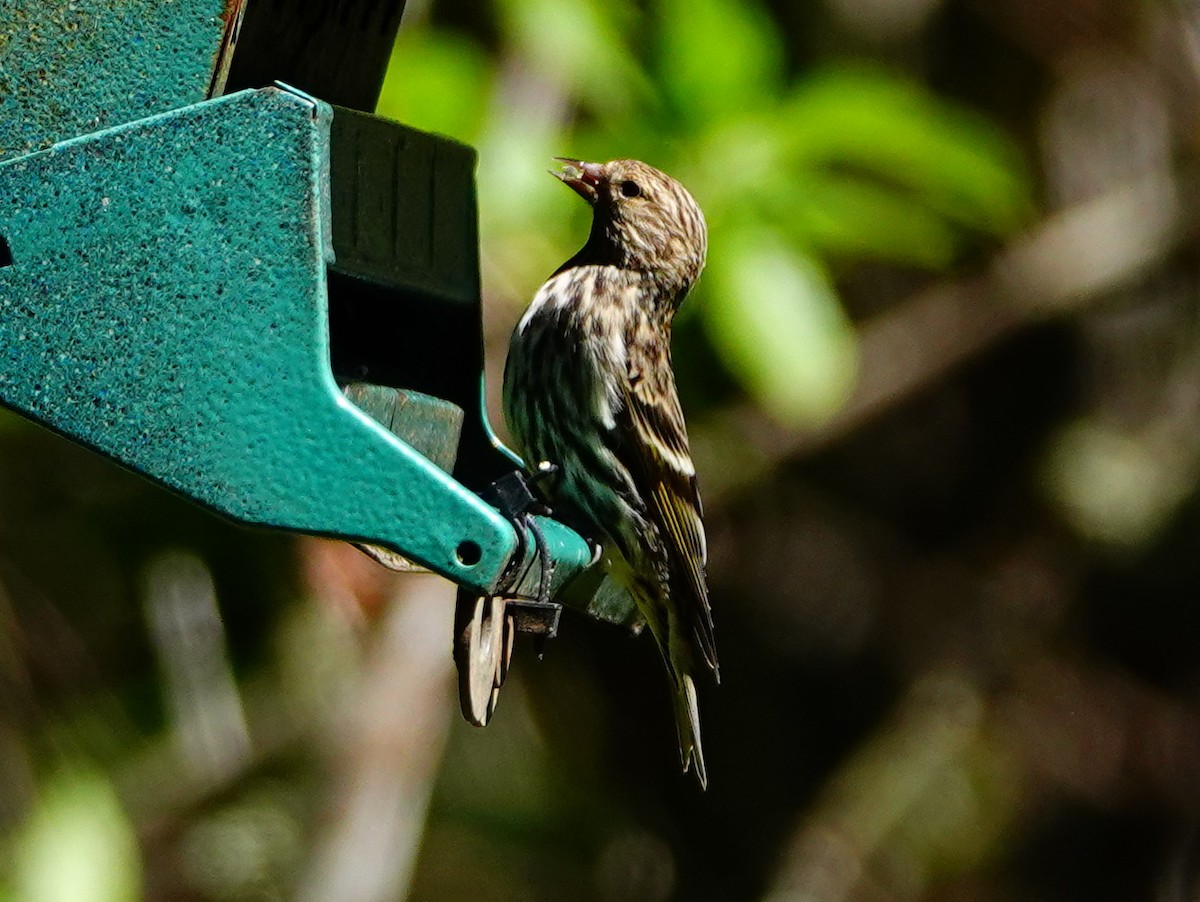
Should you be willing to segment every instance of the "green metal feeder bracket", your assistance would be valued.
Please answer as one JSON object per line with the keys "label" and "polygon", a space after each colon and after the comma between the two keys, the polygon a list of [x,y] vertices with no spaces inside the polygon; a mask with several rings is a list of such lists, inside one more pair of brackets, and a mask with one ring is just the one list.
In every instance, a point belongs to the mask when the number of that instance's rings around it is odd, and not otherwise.
{"label": "green metal feeder bracket", "polygon": [[[349,400],[331,374],[327,280],[333,260],[329,180],[331,119],[354,116],[295,91],[279,87],[238,93],[88,134],[0,164],[0,402],[168,487],[238,521],[386,547],[480,594],[532,595],[539,572],[510,523],[487,503]],[[628,621],[632,608],[628,598],[600,581],[585,540],[561,524],[541,519],[554,565],[551,593],[608,620]],[[447,424],[447,403],[410,391],[395,427],[410,437],[421,420]],[[355,252],[347,265],[369,267],[371,254]],[[452,446],[458,436],[451,426],[440,433]],[[425,450],[433,454],[438,444],[436,428]]]}

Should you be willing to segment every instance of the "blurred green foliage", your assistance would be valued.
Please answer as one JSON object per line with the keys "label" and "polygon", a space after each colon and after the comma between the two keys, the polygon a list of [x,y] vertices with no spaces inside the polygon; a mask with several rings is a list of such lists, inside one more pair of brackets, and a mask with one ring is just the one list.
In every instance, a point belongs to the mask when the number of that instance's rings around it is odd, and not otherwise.
{"label": "blurred green foliage", "polygon": [[24,902],[75,902],[86,899],[96,902],[136,902],[140,897],[141,863],[135,831],[106,775],[86,770],[63,768],[45,778],[40,799],[16,840],[14,899]]}
{"label": "blurred green foliage", "polygon": [[1032,212],[1029,183],[1014,143],[984,118],[947,102],[902,75],[868,64],[829,66],[792,77],[787,70],[784,33],[760,4],[738,0],[661,0],[644,15],[630,2],[497,0],[498,66],[489,65],[489,50],[463,36],[422,23],[408,24],[397,43],[379,112],[479,146],[482,243],[496,301],[520,307],[548,272],[582,239],[586,213],[542,174],[553,155],[642,158],[683,180],[705,209],[710,225],[710,278],[702,282],[692,303],[721,362],[757,402],[785,424],[816,426],[836,412],[854,386],[856,330],[839,305],[833,276],[847,264],[874,259],[930,271],[945,271],[981,242],[1012,233]]}

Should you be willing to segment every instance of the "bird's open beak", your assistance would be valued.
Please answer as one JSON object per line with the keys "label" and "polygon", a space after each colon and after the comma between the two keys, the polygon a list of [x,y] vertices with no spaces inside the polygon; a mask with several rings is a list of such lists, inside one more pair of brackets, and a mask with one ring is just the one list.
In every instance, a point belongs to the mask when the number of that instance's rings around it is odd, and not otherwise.
{"label": "bird's open beak", "polygon": [[555,160],[563,165],[562,171],[550,172],[570,187],[590,204],[594,204],[598,196],[597,188],[604,180],[602,164],[582,161],[568,158],[556,157]]}

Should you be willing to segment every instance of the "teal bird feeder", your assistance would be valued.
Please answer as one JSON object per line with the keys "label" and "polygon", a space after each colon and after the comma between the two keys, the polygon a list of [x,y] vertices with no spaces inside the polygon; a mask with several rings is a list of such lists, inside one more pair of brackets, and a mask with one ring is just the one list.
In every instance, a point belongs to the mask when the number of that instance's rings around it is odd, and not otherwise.
{"label": "teal bird feeder", "polygon": [[509,626],[552,635],[559,600],[606,620],[630,622],[633,603],[597,573],[587,541],[552,518],[516,518],[480,495],[515,464],[493,438],[480,402],[482,349],[473,149],[371,116],[404,4],[347,0],[291,4],[277,0],[77,0],[37,4],[0,0],[0,173],[0,403],[196,502],[242,523],[346,539],[392,567],[411,561],[459,584],[462,652],[496,666],[496,614]]}

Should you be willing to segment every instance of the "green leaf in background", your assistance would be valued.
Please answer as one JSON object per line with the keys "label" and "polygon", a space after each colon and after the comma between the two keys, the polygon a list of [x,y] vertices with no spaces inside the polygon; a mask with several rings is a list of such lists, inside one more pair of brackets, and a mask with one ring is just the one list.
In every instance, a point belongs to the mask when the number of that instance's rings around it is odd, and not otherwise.
{"label": "green leaf in background", "polygon": [[652,93],[647,77],[624,40],[622,22],[636,21],[627,2],[589,0],[502,0],[498,4],[504,31],[518,53],[546,80],[564,94],[570,94],[594,110],[606,115],[619,115]]}
{"label": "green leaf in background", "polygon": [[141,866],[136,835],[110,784],[104,777],[94,773],[65,770],[53,774],[43,785],[34,810],[18,839],[15,864],[17,897],[26,902],[135,902],[141,898],[140,877]]}
{"label": "green leaf in background", "polygon": [[944,220],[909,195],[880,184],[841,173],[818,173],[783,187],[764,198],[780,228],[803,246],[811,247],[822,254],[851,260],[867,258],[894,262],[934,269],[944,269],[953,262],[964,237]]}
{"label": "green leaf in background", "polygon": [[392,55],[377,108],[378,114],[417,128],[442,134],[471,144],[477,140],[485,115],[490,87],[489,62],[483,51],[472,42],[446,31],[402,29]]}
{"label": "green leaf in background", "polygon": [[677,111],[691,124],[704,126],[753,106],[769,102],[777,95],[781,84],[783,51],[778,31],[762,8],[750,0],[661,0],[659,14],[661,31],[660,70],[663,83]]}
{"label": "green leaf in background", "polygon": [[779,125],[787,131],[790,156],[796,165],[810,167],[849,165],[874,174],[916,194],[920,201],[950,220],[985,233],[1001,235],[1016,229],[1027,217],[1031,207],[1030,190],[1010,141],[987,121],[936,99],[922,88],[882,71],[838,68],[806,78],[786,103]]}
{"label": "green leaf in background", "polygon": [[681,162],[686,164],[676,174],[693,189],[701,189],[704,196],[701,201],[710,219],[719,218],[727,211],[749,211],[768,201],[772,193],[794,180],[796,171],[787,159],[780,127],[774,110],[762,109],[712,122],[705,132],[692,140],[690,151]]}
{"label": "green leaf in background", "polygon": [[713,344],[730,371],[734,373],[766,411],[786,425],[815,427],[831,417],[843,404],[853,387],[857,364],[857,343],[853,326],[844,315],[828,277],[816,263],[798,253],[774,233],[763,229],[743,230],[723,242],[719,235],[713,244],[721,250],[711,258],[705,283],[705,302],[700,306]]}

